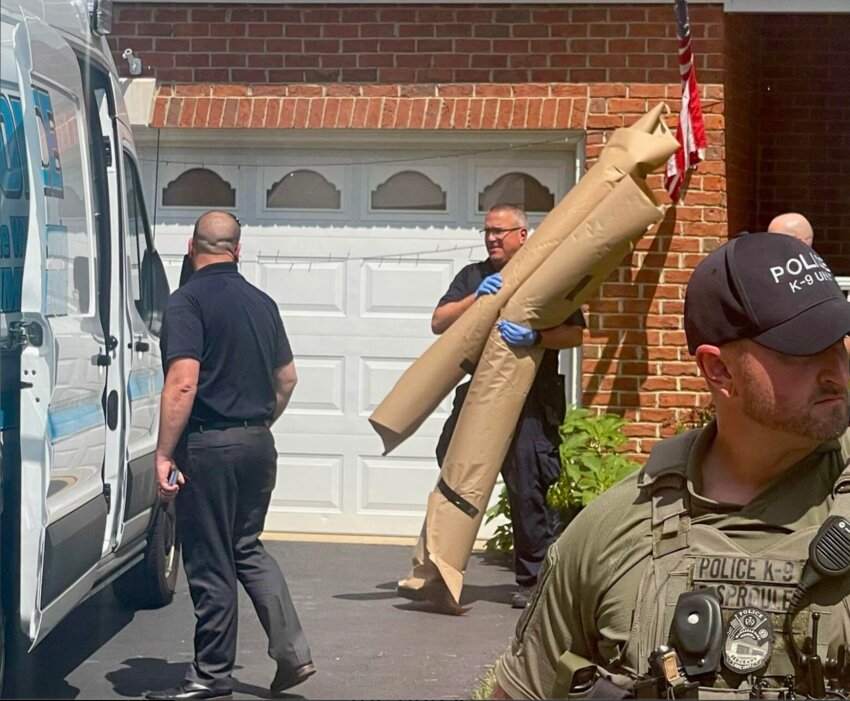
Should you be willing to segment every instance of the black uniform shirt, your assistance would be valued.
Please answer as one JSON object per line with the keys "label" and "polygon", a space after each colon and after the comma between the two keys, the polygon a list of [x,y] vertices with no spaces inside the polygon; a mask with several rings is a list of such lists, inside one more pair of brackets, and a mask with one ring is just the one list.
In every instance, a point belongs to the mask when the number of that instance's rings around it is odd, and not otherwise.
{"label": "black uniform shirt", "polygon": [[[448,303],[459,301],[474,293],[480,284],[487,276],[497,272],[488,258],[482,261],[470,264],[461,269],[450,285],[448,290],[438,302],[438,307]],[[534,389],[551,384],[558,374],[558,362],[559,350],[546,349],[543,356],[539,370],[534,383]],[[564,323],[586,328],[586,323],[580,308],[567,318]]]}
{"label": "black uniform shirt", "polygon": [[276,370],[292,361],[293,356],[277,306],[270,297],[246,281],[238,271],[236,263],[218,263],[202,267],[168,299],[160,344],[165,368],[174,359],[186,357],[200,361],[199,383],[191,415],[192,420],[202,422],[261,419],[269,419],[273,416],[276,400],[274,377]]}

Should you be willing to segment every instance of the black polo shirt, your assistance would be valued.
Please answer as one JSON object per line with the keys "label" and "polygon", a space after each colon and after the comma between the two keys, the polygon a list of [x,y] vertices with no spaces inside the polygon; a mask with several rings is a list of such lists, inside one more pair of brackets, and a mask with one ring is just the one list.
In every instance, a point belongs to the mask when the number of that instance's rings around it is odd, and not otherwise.
{"label": "black polo shirt", "polygon": [[170,296],[166,309],[160,345],[164,367],[177,358],[193,358],[200,361],[199,384],[190,420],[205,422],[236,420],[269,419],[273,416],[276,400],[274,377],[276,370],[292,361],[293,356],[276,303],[267,295],[246,281],[238,271],[237,263],[218,263],[203,267],[192,275],[190,279]]}
{"label": "black polo shirt", "polygon": [[[438,307],[448,303],[459,301],[474,293],[483,280],[496,271],[489,259],[470,264],[461,269],[455,277],[446,292],[438,303]],[[548,385],[558,374],[558,364],[559,350],[546,349],[543,356],[534,384],[534,389],[538,389],[543,385]],[[578,309],[566,319],[564,323],[585,328],[586,324],[582,311]]]}

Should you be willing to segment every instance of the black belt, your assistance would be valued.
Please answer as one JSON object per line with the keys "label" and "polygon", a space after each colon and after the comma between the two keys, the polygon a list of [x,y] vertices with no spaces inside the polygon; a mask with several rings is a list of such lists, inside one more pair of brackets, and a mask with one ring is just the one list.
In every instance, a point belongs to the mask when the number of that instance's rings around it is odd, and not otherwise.
{"label": "black belt", "polygon": [[191,431],[203,432],[209,430],[221,430],[230,428],[241,427],[245,428],[259,426],[267,426],[267,420],[258,418],[257,419],[239,420],[213,421],[197,422],[199,421],[190,421],[188,425],[188,430]]}

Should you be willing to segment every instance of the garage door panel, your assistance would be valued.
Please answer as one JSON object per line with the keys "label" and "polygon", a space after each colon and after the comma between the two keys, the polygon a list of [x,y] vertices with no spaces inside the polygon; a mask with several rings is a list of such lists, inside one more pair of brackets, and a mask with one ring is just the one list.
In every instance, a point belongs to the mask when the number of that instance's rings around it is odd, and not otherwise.
{"label": "garage door panel", "polygon": [[364,515],[373,515],[377,514],[396,515],[414,514],[424,516],[426,497],[433,489],[439,475],[433,455],[419,458],[409,457],[368,455],[358,457],[358,494],[357,513]]}
{"label": "garage door panel", "polygon": [[343,509],[343,481],[344,459],[343,454],[323,454],[312,451],[304,452],[290,452],[278,450],[278,473],[276,485],[272,495],[272,507],[293,510],[302,510],[319,511],[329,514],[340,514]]}
{"label": "garage door panel", "polygon": [[345,394],[345,358],[341,356],[323,356],[299,354],[296,360],[298,383],[287,410],[288,415],[344,416],[346,408],[344,400]]}
{"label": "garage door panel", "polygon": [[[369,416],[387,395],[399,378],[416,358],[380,357],[360,357],[360,368],[358,385],[360,389],[358,405],[358,413],[364,418]],[[439,405],[431,417],[444,420],[449,414],[451,409],[452,394]]]}
{"label": "garage door panel", "polygon": [[268,260],[261,259],[257,262],[258,276],[258,286],[276,300],[284,316],[325,316],[345,318],[348,304],[346,285],[346,260],[314,260],[302,258],[283,258]]}
{"label": "garage door panel", "polygon": [[429,260],[425,261],[381,262],[369,261],[360,266],[361,300],[361,316],[365,318],[382,317],[400,317],[430,319],[436,302],[440,298],[451,282],[453,265],[451,260]]}

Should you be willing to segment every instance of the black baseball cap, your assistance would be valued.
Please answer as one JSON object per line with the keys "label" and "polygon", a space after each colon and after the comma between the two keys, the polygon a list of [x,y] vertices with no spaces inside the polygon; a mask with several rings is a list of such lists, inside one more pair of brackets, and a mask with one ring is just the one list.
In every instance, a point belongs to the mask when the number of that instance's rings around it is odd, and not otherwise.
{"label": "black baseball cap", "polygon": [[750,339],[763,346],[787,355],[804,356],[821,352],[850,332],[850,306],[827,265],[813,249],[791,236],[774,233],[748,233],[727,242],[704,258],[695,270],[687,286],[684,313],[685,328],[689,351],[693,355],[700,344],[721,345],[735,340]]}

